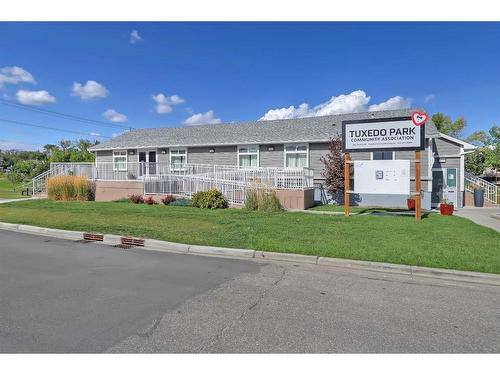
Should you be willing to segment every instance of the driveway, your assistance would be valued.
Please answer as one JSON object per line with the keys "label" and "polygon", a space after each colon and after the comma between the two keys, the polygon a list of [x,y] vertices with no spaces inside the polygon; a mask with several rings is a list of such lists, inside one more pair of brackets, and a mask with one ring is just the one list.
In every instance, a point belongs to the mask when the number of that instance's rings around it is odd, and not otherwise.
{"label": "driveway", "polygon": [[467,218],[478,224],[489,227],[496,230],[500,232],[500,207],[491,208],[489,207],[464,207],[456,210],[456,215],[462,217]]}
{"label": "driveway", "polygon": [[124,249],[0,231],[0,352],[215,352],[366,352],[451,352],[458,353],[481,352],[500,352],[500,287],[386,273],[338,269],[291,263],[268,263]]}

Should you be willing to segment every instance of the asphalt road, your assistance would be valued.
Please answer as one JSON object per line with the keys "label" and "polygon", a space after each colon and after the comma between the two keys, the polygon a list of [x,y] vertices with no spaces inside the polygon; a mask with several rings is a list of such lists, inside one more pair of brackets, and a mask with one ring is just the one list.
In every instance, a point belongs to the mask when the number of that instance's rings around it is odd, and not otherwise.
{"label": "asphalt road", "polygon": [[393,352],[438,353],[500,352],[500,287],[374,272],[324,268],[290,263],[264,263],[134,250],[123,250],[102,245],[86,244],[0,231],[0,352],[272,352],[367,352],[389,353]]}
{"label": "asphalt road", "polygon": [[132,334],[145,334],[168,311],[190,298],[211,289],[243,272],[257,271],[260,266],[251,262],[122,249],[103,245],[85,244],[46,237],[0,231],[0,352],[101,352]]}

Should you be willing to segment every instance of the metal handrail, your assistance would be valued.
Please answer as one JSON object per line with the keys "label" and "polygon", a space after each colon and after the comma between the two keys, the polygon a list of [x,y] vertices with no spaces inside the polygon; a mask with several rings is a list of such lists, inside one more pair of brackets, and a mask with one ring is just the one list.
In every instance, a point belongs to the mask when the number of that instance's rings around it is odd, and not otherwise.
{"label": "metal handrail", "polygon": [[485,193],[484,195],[484,199],[494,204],[498,204],[498,188],[496,185],[485,180],[468,172],[465,172],[464,175],[465,182],[464,187],[467,192],[473,193],[474,189],[478,187],[484,189]]}

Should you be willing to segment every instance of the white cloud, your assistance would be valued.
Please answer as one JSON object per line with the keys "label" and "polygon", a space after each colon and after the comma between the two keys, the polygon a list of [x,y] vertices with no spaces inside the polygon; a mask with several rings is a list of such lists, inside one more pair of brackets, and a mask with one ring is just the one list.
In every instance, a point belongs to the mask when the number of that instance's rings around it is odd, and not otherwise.
{"label": "white cloud", "polygon": [[0,139],[0,150],[14,150],[25,151],[40,150],[41,146],[39,145],[22,142],[16,141],[17,140],[12,140]]}
{"label": "white cloud", "polygon": [[184,124],[188,126],[195,125],[201,125],[216,124],[221,123],[221,119],[215,117],[214,112],[213,110],[210,110],[205,113],[201,113],[195,114],[191,116],[184,121]]}
{"label": "white cloud", "polygon": [[404,98],[400,96],[395,96],[382,103],[371,105],[369,107],[369,111],[375,111],[394,110],[406,108],[409,108],[411,105],[411,99],[407,98]]}
{"label": "white cloud", "polygon": [[173,106],[181,104],[186,101],[178,95],[167,96],[162,93],[158,93],[157,95],[152,95],[152,99],[156,102],[156,113],[163,114],[171,112],[173,110]]}
{"label": "white cloud", "polygon": [[92,132],[88,133],[92,136],[96,137],[100,137],[100,133]]}
{"label": "white cloud", "polygon": [[78,96],[81,100],[85,101],[89,101],[100,98],[105,98],[109,95],[109,91],[105,87],[99,83],[93,80],[89,80],[84,84],[76,82],[73,83],[72,92],[71,96]]}
{"label": "white cloud", "polygon": [[369,105],[371,97],[367,95],[365,91],[361,90],[357,90],[347,94],[342,94],[337,96],[333,96],[327,101],[312,107],[307,103],[303,103],[297,107],[293,106],[269,110],[266,114],[258,120],[269,120],[284,119],[308,117],[323,116],[336,114],[361,112],[370,110],[371,111],[386,110],[406,108],[411,105],[411,99],[406,99],[399,96],[391,98],[384,102],[377,104]]}
{"label": "white cloud", "polygon": [[435,94],[430,94],[426,96],[425,95],[424,102],[427,103],[428,103],[434,100],[435,100],[436,96]]}
{"label": "white cloud", "polygon": [[129,42],[132,44],[136,44],[138,42],[143,41],[143,39],[139,34],[137,30],[132,30],[131,34],[130,32],[130,37]]}
{"label": "white cloud", "polygon": [[16,94],[17,101],[22,104],[29,105],[39,105],[52,104],[56,102],[56,98],[49,93],[48,91],[44,90],[37,91],[19,90]]}
{"label": "white cloud", "polygon": [[9,83],[7,84],[30,83],[36,83],[33,75],[24,69],[20,67],[16,66],[4,67],[0,69],[0,88],[4,84]]}
{"label": "white cloud", "polygon": [[122,123],[127,121],[128,119],[126,115],[120,113],[113,109],[107,109],[103,114],[103,115],[108,121],[118,123]]}

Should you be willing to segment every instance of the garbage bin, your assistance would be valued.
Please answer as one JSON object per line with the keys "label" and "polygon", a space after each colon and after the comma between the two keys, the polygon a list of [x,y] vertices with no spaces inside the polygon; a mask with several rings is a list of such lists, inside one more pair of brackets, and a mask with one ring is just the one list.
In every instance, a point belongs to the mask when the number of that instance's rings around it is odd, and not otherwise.
{"label": "garbage bin", "polygon": [[474,206],[477,207],[483,207],[484,203],[484,189],[480,188],[476,189],[474,189]]}

